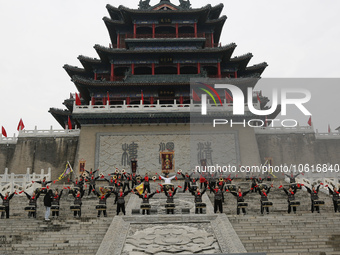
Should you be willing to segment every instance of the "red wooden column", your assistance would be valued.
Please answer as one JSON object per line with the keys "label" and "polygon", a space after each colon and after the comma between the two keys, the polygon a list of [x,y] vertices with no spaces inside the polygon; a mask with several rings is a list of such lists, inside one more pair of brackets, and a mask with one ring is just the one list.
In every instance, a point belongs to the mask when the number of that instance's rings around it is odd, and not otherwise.
{"label": "red wooden column", "polygon": [[221,78],[221,69],[220,62],[218,62],[217,65],[218,73],[218,77]]}
{"label": "red wooden column", "polygon": [[135,63],[131,64],[131,68],[132,74],[133,76],[135,72],[135,64],[133,64]]}
{"label": "red wooden column", "polygon": [[179,26],[177,22],[176,24],[176,38],[180,37],[179,36]]}
{"label": "red wooden column", "polygon": [[211,36],[211,46],[213,49],[214,45],[214,34],[212,31]]}
{"label": "red wooden column", "polygon": [[114,72],[114,65],[115,64],[111,63],[111,68],[110,81],[114,81],[114,75],[115,77]]}
{"label": "red wooden column", "polygon": [[136,33],[137,25],[138,24],[134,23],[134,38],[136,38]]}
{"label": "red wooden column", "polygon": [[120,35],[118,32],[117,37],[117,48],[120,48]]}
{"label": "red wooden column", "polygon": [[237,71],[234,72],[234,77],[237,78]]}
{"label": "red wooden column", "polygon": [[155,75],[155,63],[152,63],[152,75]]}
{"label": "red wooden column", "polygon": [[155,23],[153,23],[152,26],[152,38],[155,38]]}
{"label": "red wooden column", "polygon": [[97,73],[94,73],[94,80],[97,80]]}
{"label": "red wooden column", "polygon": [[194,23],[195,39],[196,37],[197,39],[197,22]]}
{"label": "red wooden column", "polygon": [[177,75],[180,75],[180,63],[177,63]]}
{"label": "red wooden column", "polygon": [[197,74],[200,74],[200,66],[201,66],[199,62],[197,64]]}

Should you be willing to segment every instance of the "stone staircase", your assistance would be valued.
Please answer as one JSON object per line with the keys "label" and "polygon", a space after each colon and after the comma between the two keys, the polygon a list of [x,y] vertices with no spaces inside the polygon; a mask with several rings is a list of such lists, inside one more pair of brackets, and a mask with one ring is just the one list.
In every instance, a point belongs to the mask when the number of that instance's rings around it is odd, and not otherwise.
{"label": "stone staircase", "polygon": [[28,200],[26,197],[16,196],[10,202],[10,219],[0,219],[0,254],[96,254],[98,248],[113,218],[116,214],[116,205],[114,205],[114,196],[110,197],[107,202],[108,210],[108,217],[104,218],[103,215],[98,219],[95,207],[97,205],[98,199],[93,195],[83,197],[82,214],[82,218],[74,218],[73,213],[70,209],[70,205],[73,204],[73,195],[67,195],[64,189],[64,193],[61,199],[59,218],[55,219],[50,216],[51,222],[44,221],[45,209],[43,205],[43,193],[38,199],[37,219],[29,218],[23,208],[28,205]]}
{"label": "stone staircase", "polygon": [[265,252],[269,255],[281,254],[322,255],[327,255],[340,254],[340,214],[328,213],[310,214],[300,213],[295,214],[271,214],[263,216],[243,215],[239,216],[235,215],[228,216],[229,219],[238,236],[248,252]]}
{"label": "stone staircase", "polygon": [[[248,252],[265,252],[269,255],[282,254],[304,254],[327,255],[340,254],[340,213],[334,213],[333,208],[332,199],[324,193],[319,192],[320,199],[325,201],[325,206],[321,207],[320,214],[315,212],[312,214],[310,210],[310,194],[303,190],[299,190],[296,194],[296,200],[302,204],[297,209],[297,214],[287,214],[287,197],[282,189],[278,189],[280,182],[274,182],[274,188],[272,188],[268,196],[269,200],[273,202],[273,207],[270,207],[270,214],[260,215],[260,195],[257,193],[248,193],[244,200],[248,203],[247,214],[236,215],[236,198],[231,194],[226,193],[223,208],[240,239]],[[237,180],[232,183],[241,187],[243,191],[249,190],[250,181],[241,180]],[[288,188],[288,184],[282,181],[283,187]],[[213,195],[208,193],[213,204]]]}

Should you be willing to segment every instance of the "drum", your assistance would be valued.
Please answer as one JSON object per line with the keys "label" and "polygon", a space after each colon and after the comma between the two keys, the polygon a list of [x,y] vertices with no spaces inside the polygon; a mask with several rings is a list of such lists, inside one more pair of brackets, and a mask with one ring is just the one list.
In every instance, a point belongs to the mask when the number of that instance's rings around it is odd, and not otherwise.
{"label": "drum", "polygon": [[59,205],[52,205],[51,207],[51,211],[54,212],[59,212]]}
{"label": "drum", "polygon": [[244,202],[239,202],[237,206],[239,208],[246,208],[248,205],[248,203]]}
{"label": "drum", "polygon": [[300,206],[300,202],[298,201],[291,201],[290,204],[291,207],[295,207]]}
{"label": "drum", "polygon": [[267,176],[266,181],[271,182],[272,179],[271,176]]}
{"label": "drum", "polygon": [[174,188],[174,184],[170,184],[172,183],[168,184],[163,184],[163,186],[164,190],[168,191],[169,189],[173,190]]}
{"label": "drum", "polygon": [[140,207],[140,209],[145,210],[150,210],[151,209],[151,205],[150,204],[142,203]]}
{"label": "drum", "polygon": [[80,205],[71,205],[70,208],[71,211],[80,211]]}
{"label": "drum", "polygon": [[270,207],[274,204],[270,201],[262,201],[262,206],[265,207]]}
{"label": "drum", "polygon": [[191,187],[192,190],[197,190],[197,186],[198,187],[196,184],[192,184]]}
{"label": "drum", "polygon": [[232,184],[228,184],[227,186],[227,190],[232,191],[236,191],[236,185]]}
{"label": "drum", "polygon": [[105,204],[100,204],[96,205],[96,210],[106,210],[107,208]]}
{"label": "drum", "polygon": [[34,206],[27,206],[26,208],[25,206],[25,211],[31,212],[35,212],[36,211],[36,207]]}
{"label": "drum", "polygon": [[297,183],[291,183],[290,186],[292,189],[297,189],[298,187],[297,188]]}
{"label": "drum", "polygon": [[175,208],[175,204],[173,203],[166,203],[165,206],[166,209],[174,209]]}
{"label": "drum", "polygon": [[325,202],[320,200],[314,200],[314,206],[324,206],[325,204]]}
{"label": "drum", "polygon": [[201,202],[197,202],[195,205],[196,208],[206,208],[206,204]]}
{"label": "drum", "polygon": [[337,203],[338,206],[340,206],[340,200],[338,200]]}
{"label": "drum", "polygon": [[1,205],[0,206],[0,212],[4,212],[5,210],[5,206]]}

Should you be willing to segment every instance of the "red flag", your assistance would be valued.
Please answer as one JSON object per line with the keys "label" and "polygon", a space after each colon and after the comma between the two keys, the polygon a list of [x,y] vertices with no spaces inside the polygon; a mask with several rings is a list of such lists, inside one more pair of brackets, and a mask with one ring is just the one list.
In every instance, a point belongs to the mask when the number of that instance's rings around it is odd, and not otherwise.
{"label": "red flag", "polygon": [[144,103],[144,101],[143,90],[141,90],[141,99],[143,105]]}
{"label": "red flag", "polygon": [[329,123],[328,126],[328,133],[331,133],[331,129]]}
{"label": "red flag", "polygon": [[24,125],[22,119],[20,119],[17,129],[19,132],[19,130],[23,130],[25,126]]}
{"label": "red flag", "polygon": [[307,123],[308,123],[309,127],[310,126],[312,125],[311,115],[310,117]]}
{"label": "red flag", "polygon": [[79,96],[76,92],[75,95],[76,93],[76,98],[75,102],[76,100],[76,105],[81,105],[81,101]]}
{"label": "red flag", "polygon": [[7,137],[7,134],[5,129],[2,125],[2,135],[5,137]]}
{"label": "red flag", "polygon": [[70,116],[68,116],[68,129],[72,129],[72,124],[70,118]]}
{"label": "red flag", "polygon": [[107,101],[110,106],[110,102],[109,93],[107,90]]}
{"label": "red flag", "polygon": [[225,90],[225,96],[227,103],[229,103],[233,102],[233,99],[229,93]]}
{"label": "red flag", "polygon": [[258,92],[257,94],[257,99],[260,104],[261,102]]}
{"label": "red flag", "polygon": [[201,101],[201,99],[200,98],[194,90],[192,90],[192,96],[194,101]]}

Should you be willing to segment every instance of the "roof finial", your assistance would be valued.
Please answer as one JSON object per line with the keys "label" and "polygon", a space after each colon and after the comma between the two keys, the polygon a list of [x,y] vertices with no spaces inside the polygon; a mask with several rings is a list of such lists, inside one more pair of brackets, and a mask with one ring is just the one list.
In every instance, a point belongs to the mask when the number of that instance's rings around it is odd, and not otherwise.
{"label": "roof finial", "polygon": [[184,9],[189,9],[191,6],[190,0],[185,0],[187,1],[182,0],[178,0],[180,1],[180,7],[182,7]]}
{"label": "roof finial", "polygon": [[148,9],[150,6],[150,0],[146,0],[144,1],[140,0],[139,5],[139,9]]}

